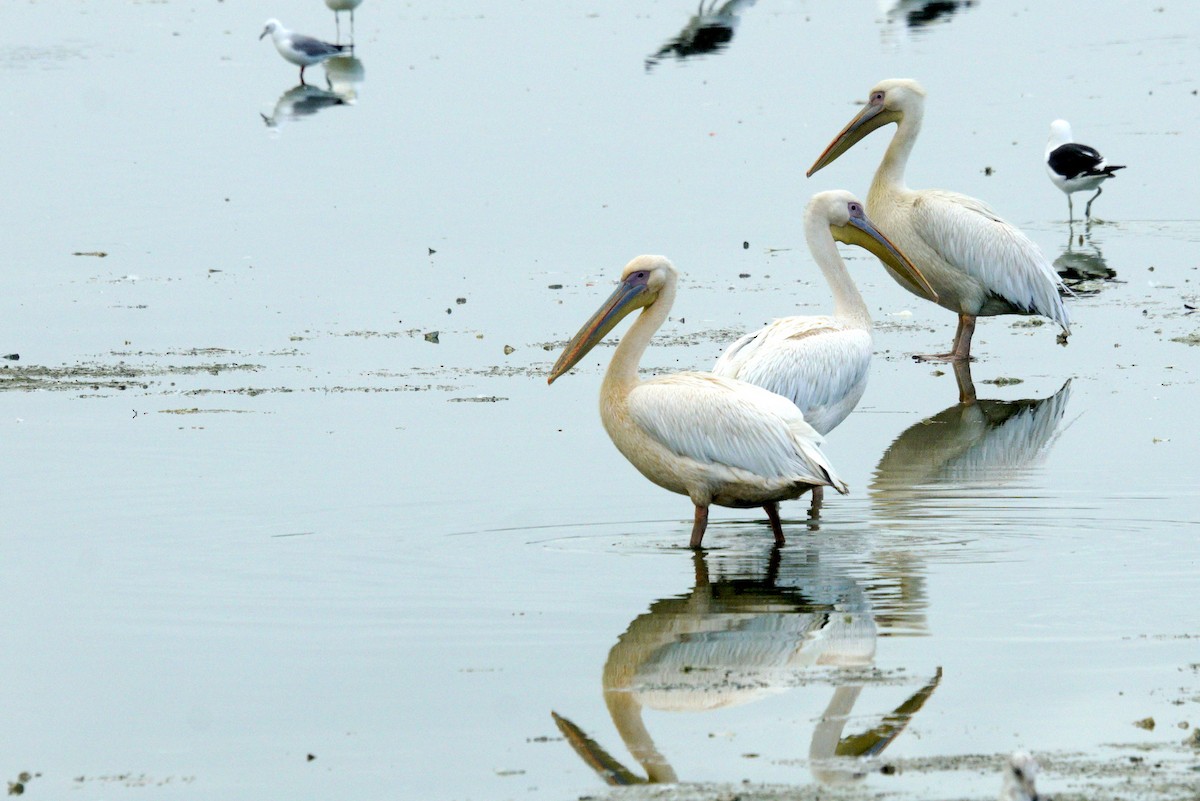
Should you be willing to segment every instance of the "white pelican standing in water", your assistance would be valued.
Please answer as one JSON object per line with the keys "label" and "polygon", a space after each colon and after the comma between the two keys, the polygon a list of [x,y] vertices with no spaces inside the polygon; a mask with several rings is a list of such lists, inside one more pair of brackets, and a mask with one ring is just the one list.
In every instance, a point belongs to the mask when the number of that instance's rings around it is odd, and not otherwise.
{"label": "white pelican standing in water", "polygon": [[[922,123],[925,90],[914,80],[888,78],[871,89],[868,103],[832,141],[808,171],[809,176],[832,162],[873,131],[892,122],[898,127],[871,184],[867,199],[867,212],[883,232],[919,267],[937,294],[937,304],[959,314],[959,324],[950,353],[916,356],[918,360],[967,361],[977,317],[1007,314],[1041,314],[1062,326],[1064,339],[1069,333],[1069,316],[1058,293],[1063,283],[1035,243],[978,199],[943,190],[911,190],[904,183],[904,171]],[[914,287],[885,264],[890,274],[910,290]]]}
{"label": "white pelican standing in water", "polygon": [[823,436],[840,424],[856,406],[865,389],[872,351],[871,320],[867,306],[849,274],[835,242],[857,245],[875,254],[910,285],[929,297],[937,296],[918,269],[866,217],[861,203],[848,191],[836,190],[815,194],[804,211],[804,227],[807,244],[834,297],[834,313],[830,316],[794,316],[777,319],[731,344],[716,362],[712,373],[753,383],[792,400],[815,430]]}
{"label": "white pelican standing in water", "polygon": [[762,506],[767,513],[777,546],[784,543],[777,502],[796,498],[816,486],[832,486],[843,494],[848,489],[819,448],[822,439],[790,400],[748,383],[701,372],[682,372],[639,381],[638,364],[655,331],[665,322],[675,297],[678,272],[670,261],[663,256],[640,256],[627,263],[615,292],[568,343],[552,369],[547,383],[551,383],[582,359],[618,322],[634,310],[643,309],[617,347],[602,384],[600,398],[601,419],[616,448],[647,478],[670,491],[690,496],[695,508],[690,548],[699,549],[707,524],[709,504],[740,508]]}

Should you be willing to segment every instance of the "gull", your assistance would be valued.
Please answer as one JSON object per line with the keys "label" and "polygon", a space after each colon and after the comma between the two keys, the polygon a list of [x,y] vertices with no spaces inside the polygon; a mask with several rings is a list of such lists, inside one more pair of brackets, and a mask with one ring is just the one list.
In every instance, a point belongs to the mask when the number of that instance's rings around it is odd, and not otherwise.
{"label": "gull", "polygon": [[1124,169],[1125,165],[1109,165],[1103,156],[1094,148],[1074,142],[1070,125],[1066,120],[1058,119],[1051,124],[1045,155],[1047,171],[1052,182],[1067,195],[1069,206],[1069,217],[1073,222],[1073,205],[1071,196],[1074,192],[1096,190],[1095,194],[1087,201],[1084,217],[1090,219],[1090,209],[1093,202],[1102,192],[1101,184],[1106,180],[1113,177],[1116,170]]}
{"label": "gull", "polygon": [[328,43],[302,34],[295,33],[287,29],[276,19],[271,19],[266,22],[259,40],[270,34],[277,50],[285,60],[300,66],[300,81],[303,85],[305,68],[352,49],[352,46]]}
{"label": "gull", "polygon": [[335,24],[337,25],[338,37],[340,41],[340,11],[349,11],[351,29],[350,36],[352,41],[354,37],[354,11],[362,2],[362,0],[324,0],[326,6],[335,12]]}

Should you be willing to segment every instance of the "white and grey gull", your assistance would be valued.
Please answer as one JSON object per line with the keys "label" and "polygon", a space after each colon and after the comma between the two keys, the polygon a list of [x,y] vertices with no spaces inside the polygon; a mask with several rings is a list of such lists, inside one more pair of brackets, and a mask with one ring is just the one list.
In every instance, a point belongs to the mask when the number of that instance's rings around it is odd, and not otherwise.
{"label": "white and grey gull", "polygon": [[259,40],[270,34],[277,51],[285,60],[300,66],[300,83],[304,84],[304,72],[306,67],[319,63],[339,54],[352,51],[352,45],[344,45],[325,42],[312,37],[288,30],[276,19],[269,19],[260,35]]}
{"label": "white and grey gull", "polygon": [[1052,183],[1067,195],[1069,206],[1069,216],[1073,221],[1073,205],[1071,197],[1074,192],[1096,190],[1087,203],[1084,216],[1090,219],[1090,209],[1094,201],[1102,192],[1101,184],[1106,180],[1113,177],[1116,170],[1124,169],[1125,165],[1110,165],[1095,148],[1074,142],[1070,125],[1066,120],[1058,119],[1051,123],[1050,133],[1045,152],[1046,168]]}

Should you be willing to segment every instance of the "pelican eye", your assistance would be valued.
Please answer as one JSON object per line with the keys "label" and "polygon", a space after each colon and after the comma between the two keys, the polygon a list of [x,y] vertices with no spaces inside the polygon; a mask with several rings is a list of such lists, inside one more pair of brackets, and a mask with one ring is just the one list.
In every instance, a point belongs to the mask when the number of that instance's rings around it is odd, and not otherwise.
{"label": "pelican eye", "polygon": [[881,91],[873,92],[870,98],[870,104],[875,105],[882,105],[884,101],[884,92]]}
{"label": "pelican eye", "polygon": [[863,208],[859,202],[850,202],[847,207],[849,214],[852,218],[862,218],[864,214]]}
{"label": "pelican eye", "polygon": [[649,271],[644,270],[640,270],[630,274],[626,280],[627,283],[645,285],[648,281],[649,275]]}

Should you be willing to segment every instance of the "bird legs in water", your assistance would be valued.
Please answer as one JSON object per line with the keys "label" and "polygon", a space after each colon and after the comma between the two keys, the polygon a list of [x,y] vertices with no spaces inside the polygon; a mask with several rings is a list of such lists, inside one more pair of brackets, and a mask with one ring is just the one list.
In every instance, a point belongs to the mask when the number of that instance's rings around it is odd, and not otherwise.
{"label": "bird legs in water", "polygon": [[941,354],[916,354],[913,358],[917,361],[937,361],[954,362],[969,361],[971,341],[976,323],[976,316],[960,313],[958,326],[952,348],[950,352]]}
{"label": "bird legs in water", "polygon": [[[694,522],[689,547],[694,550],[701,550],[702,540],[708,523],[708,506],[695,505]],[[773,533],[776,546],[782,546],[786,542],[783,533],[777,502],[770,502],[763,505],[763,509],[766,511]]]}
{"label": "bird legs in water", "polygon": [[689,546],[692,550],[697,550],[701,548],[702,539],[706,529],[708,518],[708,506],[695,505],[694,518],[694,523]]}
{"label": "bird legs in water", "polygon": [[1085,208],[1085,218],[1090,221],[1090,210],[1093,202],[1099,197],[1102,192],[1102,187],[1098,185],[1097,188],[1097,192],[1089,200]]}

